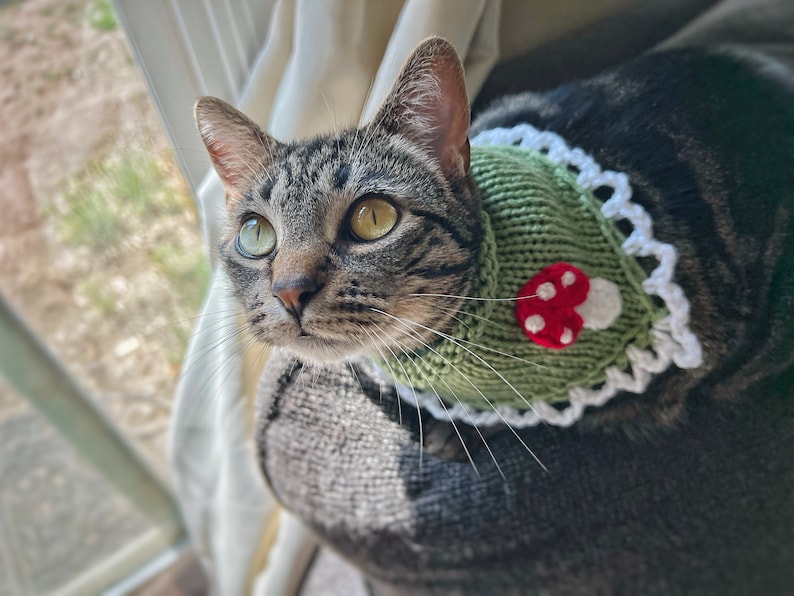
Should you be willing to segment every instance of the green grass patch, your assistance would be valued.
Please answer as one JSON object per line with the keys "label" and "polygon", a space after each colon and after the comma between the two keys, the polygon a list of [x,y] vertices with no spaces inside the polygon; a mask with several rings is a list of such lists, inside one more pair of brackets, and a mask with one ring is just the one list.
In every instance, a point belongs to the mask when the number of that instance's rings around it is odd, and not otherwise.
{"label": "green grass patch", "polygon": [[190,203],[183,190],[175,188],[169,164],[160,160],[157,155],[142,149],[123,149],[91,164],[79,175],[67,183],[64,195],[64,207],[58,226],[62,242],[73,246],[82,245],[101,250],[105,250],[124,241],[126,237],[162,216],[177,213],[188,207]]}
{"label": "green grass patch", "polygon": [[88,9],[88,19],[91,26],[100,31],[110,31],[115,30],[118,26],[118,21],[114,9],[110,0],[95,0]]}
{"label": "green grass patch", "polygon": [[[199,309],[209,283],[210,273],[195,215],[195,207],[174,161],[168,152],[153,152],[144,144],[140,146],[117,148],[91,163],[78,174],[63,184],[60,194],[47,214],[60,250],[72,251],[79,259],[90,259],[90,268],[83,279],[75,280],[75,290],[89,310],[104,318],[112,317],[122,321],[149,321],[160,312],[170,321],[166,329],[152,337],[151,342],[163,350],[168,361],[177,370],[195,322],[192,318]],[[114,279],[122,275],[124,283],[114,285]]]}

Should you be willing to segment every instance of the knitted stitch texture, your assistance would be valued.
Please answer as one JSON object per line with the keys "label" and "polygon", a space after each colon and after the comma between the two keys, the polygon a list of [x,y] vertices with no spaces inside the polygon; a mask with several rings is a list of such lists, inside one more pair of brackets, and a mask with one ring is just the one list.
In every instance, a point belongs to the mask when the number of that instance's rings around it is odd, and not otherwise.
{"label": "knitted stitch texture", "polygon": [[[627,347],[632,344],[641,350],[652,345],[651,324],[667,314],[641,287],[647,276],[636,260],[620,248],[625,239],[613,222],[600,213],[601,201],[577,185],[575,174],[537,151],[508,146],[471,147],[471,173],[483,197],[483,236],[478,277],[474,281],[470,297],[499,300],[466,300],[453,333],[409,359],[404,356],[384,361],[381,365],[399,382],[435,395],[452,404],[458,401],[482,410],[501,405],[530,410],[533,401],[567,402],[571,388],[595,386],[605,381],[607,367],[628,368]],[[618,285],[623,302],[622,312],[612,326],[604,330],[583,330],[577,342],[563,350],[551,350],[529,341],[516,321],[514,299],[519,289],[542,268],[561,261],[572,264],[592,278],[601,277]]]}

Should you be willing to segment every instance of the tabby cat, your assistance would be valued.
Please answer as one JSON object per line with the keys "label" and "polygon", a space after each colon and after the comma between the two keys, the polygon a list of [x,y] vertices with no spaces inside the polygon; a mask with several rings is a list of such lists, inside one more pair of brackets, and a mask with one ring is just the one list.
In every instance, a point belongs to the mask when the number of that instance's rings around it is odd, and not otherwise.
{"label": "tabby cat", "polygon": [[[545,93],[507,97],[485,111],[471,127],[461,64],[449,43],[433,38],[417,47],[376,117],[368,125],[294,143],[279,143],[230,105],[205,97],[196,104],[197,125],[228,194],[228,228],[220,247],[222,261],[255,338],[277,349],[262,380],[258,442],[263,471],[279,499],[380,585],[410,593],[532,585],[562,589],[599,577],[611,587],[627,540],[637,540],[644,580],[622,585],[669,590],[693,586],[671,580],[663,562],[681,547],[678,529],[649,530],[657,502],[671,497],[692,507],[681,532],[693,540],[704,536],[724,578],[736,572],[721,550],[741,539],[738,526],[697,525],[736,493],[734,484],[717,483],[702,490],[690,478],[731,476],[719,458],[701,458],[698,433],[735,460],[746,447],[736,428],[752,433],[766,424],[757,412],[791,406],[765,400],[787,395],[792,381],[794,285],[794,166],[794,103],[790,73],[767,57],[726,51],[682,50],[650,54],[607,74]],[[535,274],[521,274],[508,295],[482,291],[487,241],[511,226],[509,218],[496,227],[474,168],[485,151],[468,139],[525,125],[555,134],[549,145],[508,150],[525,152],[589,206],[607,204],[606,181],[631,181],[631,208],[652,222],[654,239],[677,255],[671,287],[679,302],[644,297],[649,325],[682,308],[699,352],[696,361],[655,368],[634,391],[616,390],[602,403],[580,408],[574,420],[584,432],[511,423],[507,410],[541,411],[540,422],[572,406],[576,391],[557,399],[501,407],[471,382],[471,391],[449,387],[461,371],[413,373],[412,362],[435,358],[446,342],[493,378],[486,361],[501,347],[468,345],[455,338],[478,319],[470,305],[479,301],[503,302],[513,318],[523,281]],[[495,311],[482,325],[505,325],[539,361],[521,356],[510,385],[522,374],[540,374],[579,345],[554,349],[534,344],[520,324]],[[649,280],[660,265],[653,254],[634,252],[632,273]],[[790,429],[768,427],[768,449],[754,444],[757,458],[794,438]],[[631,239],[635,220],[597,219],[616,239]],[[763,507],[747,508],[758,528],[775,527]],[[426,449],[439,433],[464,449],[460,450]],[[560,260],[546,242],[537,245],[550,266]],[[577,187],[587,167],[597,172],[590,189]],[[498,413],[492,424],[470,424],[489,409]],[[619,372],[632,368],[626,358],[606,363]],[[763,472],[750,466],[741,473],[749,484]],[[555,159],[555,152],[579,158],[578,167]],[[637,349],[655,348],[655,327]],[[568,549],[584,554],[559,569]],[[601,527],[614,511],[632,512]],[[635,439],[649,434],[661,450]],[[581,344],[602,332],[582,330]],[[453,414],[457,402],[476,403]],[[621,317],[629,310],[624,286]],[[738,428],[727,411],[745,419]],[[631,435],[599,432],[615,427]],[[512,275],[501,262],[500,279]],[[429,415],[428,402],[442,404]],[[547,233],[536,227],[521,234]]]}

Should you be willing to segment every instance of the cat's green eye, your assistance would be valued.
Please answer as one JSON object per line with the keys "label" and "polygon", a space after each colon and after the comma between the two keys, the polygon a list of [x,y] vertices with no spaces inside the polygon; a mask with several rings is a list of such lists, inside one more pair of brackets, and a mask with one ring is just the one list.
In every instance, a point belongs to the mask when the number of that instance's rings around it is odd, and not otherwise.
{"label": "cat's green eye", "polygon": [[252,215],[243,222],[237,237],[237,247],[239,252],[246,257],[253,258],[266,256],[274,250],[276,243],[276,237],[275,230],[267,219],[257,215]]}
{"label": "cat's green eye", "polygon": [[397,223],[399,216],[397,209],[390,201],[380,197],[368,197],[357,202],[354,206],[349,217],[349,227],[356,239],[363,241],[375,240],[384,236],[390,232]]}

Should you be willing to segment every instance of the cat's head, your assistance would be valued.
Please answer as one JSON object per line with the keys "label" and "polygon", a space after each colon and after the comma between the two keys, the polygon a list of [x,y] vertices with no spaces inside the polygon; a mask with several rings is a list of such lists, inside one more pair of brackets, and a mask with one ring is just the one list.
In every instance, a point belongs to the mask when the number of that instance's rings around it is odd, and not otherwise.
{"label": "cat's head", "polygon": [[233,107],[218,99],[205,97],[196,103],[196,123],[217,171],[226,188],[228,223],[220,248],[221,259],[246,315],[252,335],[268,345],[288,348],[313,361],[339,360],[356,353],[384,357],[436,341],[434,331],[449,331],[462,299],[433,297],[426,294],[465,296],[476,273],[481,239],[479,200],[469,184],[468,106],[461,63],[450,43],[435,37],[420,44],[412,54],[375,118],[368,125],[299,142],[279,143]]}

